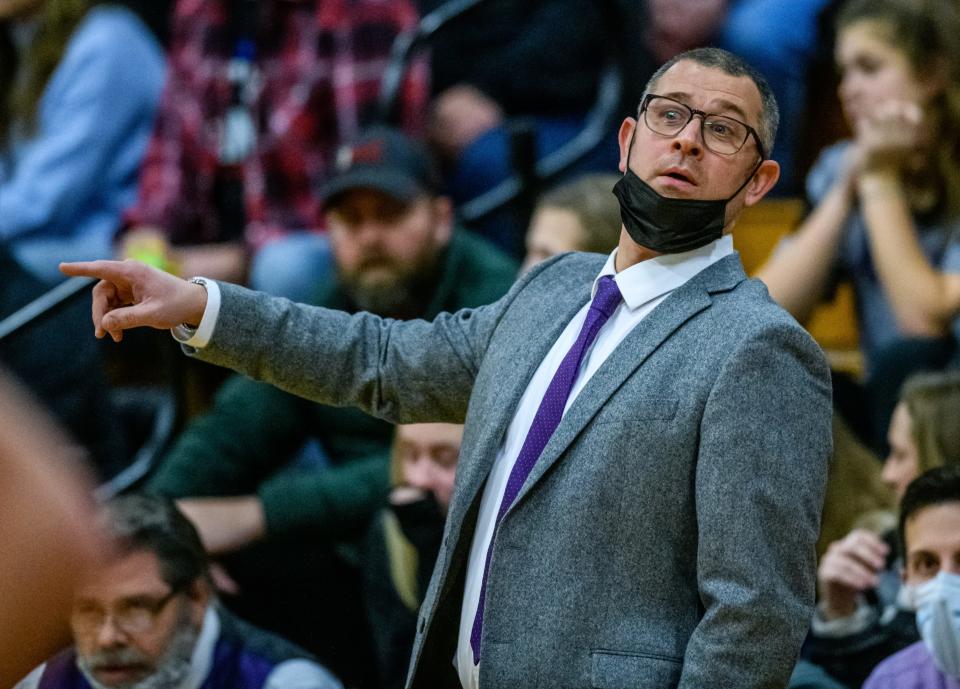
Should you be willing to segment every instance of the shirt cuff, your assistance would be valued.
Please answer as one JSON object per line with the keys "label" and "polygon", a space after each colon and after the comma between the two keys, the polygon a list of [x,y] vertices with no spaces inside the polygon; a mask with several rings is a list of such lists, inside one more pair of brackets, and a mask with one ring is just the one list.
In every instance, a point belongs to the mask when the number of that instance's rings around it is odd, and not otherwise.
{"label": "shirt cuff", "polygon": [[190,281],[204,287],[207,293],[207,301],[203,315],[197,328],[182,324],[171,329],[172,336],[183,345],[197,349],[205,348],[210,342],[218,319],[221,302],[221,293],[217,282],[200,277],[194,277]]}
{"label": "shirt cuff", "polygon": [[817,636],[824,638],[838,638],[855,635],[867,629],[877,618],[876,610],[860,595],[857,600],[857,606],[855,612],[847,616],[827,620],[823,613],[823,603],[818,605],[811,623],[811,631]]}

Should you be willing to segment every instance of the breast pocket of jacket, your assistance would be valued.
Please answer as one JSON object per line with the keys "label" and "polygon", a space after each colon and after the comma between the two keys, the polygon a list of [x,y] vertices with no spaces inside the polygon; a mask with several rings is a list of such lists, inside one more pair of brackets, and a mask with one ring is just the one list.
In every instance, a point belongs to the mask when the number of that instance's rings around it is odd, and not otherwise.
{"label": "breast pocket of jacket", "polygon": [[669,435],[674,427],[678,425],[678,414],[679,402],[677,398],[657,397],[635,397],[631,399],[616,399],[610,401],[594,420],[592,427],[607,443],[612,439],[616,442],[629,444],[635,442],[638,435],[654,433],[659,439]]}
{"label": "breast pocket of jacket", "polygon": [[662,420],[667,421],[673,419],[676,415],[679,402],[677,398],[657,397],[639,397],[630,399],[615,399],[605,408],[597,418],[597,423],[604,425],[611,424],[618,424],[630,426],[636,421]]}
{"label": "breast pocket of jacket", "polygon": [[631,653],[599,650],[591,652],[591,688],[596,689],[672,689],[678,685],[682,669],[682,658],[657,654]]}

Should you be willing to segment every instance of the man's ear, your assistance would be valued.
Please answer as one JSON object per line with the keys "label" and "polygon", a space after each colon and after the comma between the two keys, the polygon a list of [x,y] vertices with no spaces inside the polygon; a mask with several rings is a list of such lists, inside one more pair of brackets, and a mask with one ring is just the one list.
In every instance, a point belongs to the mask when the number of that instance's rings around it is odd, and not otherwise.
{"label": "man's ear", "polygon": [[627,166],[627,160],[629,153],[630,143],[638,121],[630,117],[628,117],[623,120],[618,133],[618,140],[620,153],[619,164],[619,169],[621,173],[625,173]]}
{"label": "man's ear", "polygon": [[744,199],[744,204],[748,207],[757,203],[771,190],[778,180],[780,176],[780,166],[776,161],[768,159],[762,162],[745,188],[746,193]]}
{"label": "man's ear", "polygon": [[185,592],[187,596],[189,605],[191,622],[198,628],[202,625],[204,616],[212,594],[211,585],[204,576],[200,576],[192,582]]}

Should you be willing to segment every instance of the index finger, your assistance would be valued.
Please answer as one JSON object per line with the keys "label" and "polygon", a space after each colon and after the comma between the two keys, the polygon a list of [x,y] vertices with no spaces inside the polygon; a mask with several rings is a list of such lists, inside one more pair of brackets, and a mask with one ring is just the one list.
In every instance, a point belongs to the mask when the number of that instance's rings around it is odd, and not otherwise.
{"label": "index finger", "polygon": [[96,261],[78,262],[63,262],[59,264],[60,271],[66,275],[73,276],[91,277],[103,280],[113,281],[125,277],[125,272],[123,262],[119,261],[105,260],[94,260]]}
{"label": "index finger", "polygon": [[859,544],[885,553],[889,550],[889,546],[882,538],[872,531],[862,528],[857,528],[850,532],[847,537],[848,541],[853,544]]}

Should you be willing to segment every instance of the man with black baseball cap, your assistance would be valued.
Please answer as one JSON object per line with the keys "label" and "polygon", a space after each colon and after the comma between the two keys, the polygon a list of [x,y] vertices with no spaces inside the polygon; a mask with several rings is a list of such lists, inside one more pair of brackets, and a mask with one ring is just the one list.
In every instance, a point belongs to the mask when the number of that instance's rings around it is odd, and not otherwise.
{"label": "man with black baseball cap", "polygon": [[424,194],[436,195],[439,191],[440,177],[435,162],[424,145],[397,130],[386,127],[375,127],[368,130],[354,142],[342,146],[337,152],[334,174],[323,187],[321,192],[326,209],[335,201],[337,196],[343,192],[358,188],[366,188],[378,190],[398,200],[409,202]]}
{"label": "man with black baseball cap", "polygon": [[[275,630],[310,649],[349,685],[362,685],[357,670],[372,670],[372,663],[362,661],[363,629],[356,587],[357,541],[368,520],[385,501],[390,487],[388,466],[392,426],[353,409],[334,408],[312,403],[239,375],[226,381],[210,411],[192,422],[164,459],[148,484],[151,491],[180,499],[180,506],[196,525],[206,545],[238,583],[241,596],[225,601],[260,626]],[[425,148],[395,130],[375,128],[337,154],[337,172],[321,190],[337,278],[318,284],[313,304],[355,312],[363,310],[395,318],[433,318],[440,313],[493,302],[509,290],[518,266],[488,243],[454,227],[450,200],[438,194],[437,170]],[[311,439],[322,449],[320,461],[306,461],[300,450]]]}
{"label": "man with black baseball cap", "polygon": [[323,189],[324,209],[338,282],[355,309],[397,318],[420,317],[437,287],[445,264],[438,259],[450,243],[453,230],[451,201],[438,193],[439,174],[426,148],[398,131],[381,127],[371,130],[354,143],[343,146],[337,154],[336,172]]}

